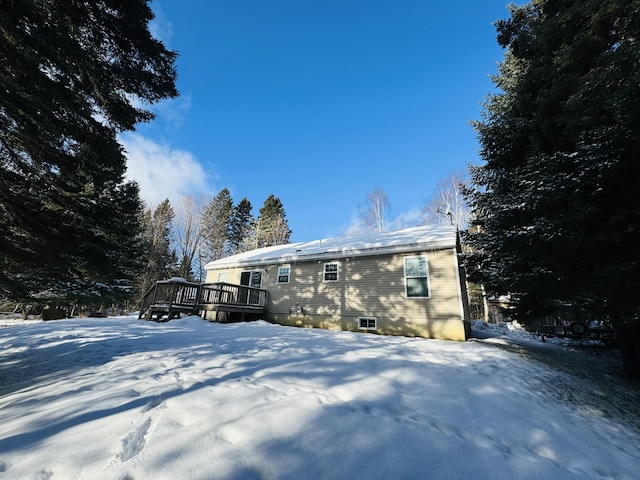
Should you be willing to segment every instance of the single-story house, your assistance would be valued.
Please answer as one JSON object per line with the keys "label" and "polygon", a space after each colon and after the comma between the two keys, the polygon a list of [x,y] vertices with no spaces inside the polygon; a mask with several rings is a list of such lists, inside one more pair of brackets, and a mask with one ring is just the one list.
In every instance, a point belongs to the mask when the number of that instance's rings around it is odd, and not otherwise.
{"label": "single-story house", "polygon": [[[335,238],[267,247],[212,261],[206,265],[208,283],[232,283],[265,289],[268,293],[265,320],[282,325],[374,332],[381,334],[413,336],[463,341],[468,338],[470,327],[464,273],[458,262],[460,250],[458,234],[454,227],[438,225],[409,228],[398,231]],[[203,312],[208,319],[212,312]]]}

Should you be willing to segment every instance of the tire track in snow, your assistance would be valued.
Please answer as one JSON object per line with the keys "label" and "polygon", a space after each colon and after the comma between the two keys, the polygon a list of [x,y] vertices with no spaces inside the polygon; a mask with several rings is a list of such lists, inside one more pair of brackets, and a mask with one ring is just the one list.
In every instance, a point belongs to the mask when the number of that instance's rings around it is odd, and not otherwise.
{"label": "tire track in snow", "polygon": [[470,340],[510,352],[518,356],[549,367],[548,374],[553,377],[551,381],[544,381],[538,378],[523,379],[523,387],[545,392],[551,397],[563,403],[588,420],[590,416],[595,416],[621,422],[640,434],[640,383],[625,377],[621,370],[617,351],[603,348],[572,348],[550,347],[544,343],[538,344],[531,342],[518,342],[500,337],[500,343],[482,338],[474,338]]}

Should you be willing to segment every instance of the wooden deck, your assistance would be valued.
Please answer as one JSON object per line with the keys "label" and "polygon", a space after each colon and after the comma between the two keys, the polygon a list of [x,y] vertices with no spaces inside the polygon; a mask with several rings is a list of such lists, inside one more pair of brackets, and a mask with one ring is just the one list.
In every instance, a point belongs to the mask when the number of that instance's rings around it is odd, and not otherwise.
{"label": "wooden deck", "polygon": [[167,321],[182,314],[193,315],[199,315],[203,312],[214,311],[216,322],[221,311],[229,315],[233,314],[243,320],[246,314],[266,314],[266,309],[268,294],[266,290],[245,286],[227,283],[219,283],[201,284],[172,279],[170,280],[159,281],[145,294],[140,310],[139,318],[158,321]]}

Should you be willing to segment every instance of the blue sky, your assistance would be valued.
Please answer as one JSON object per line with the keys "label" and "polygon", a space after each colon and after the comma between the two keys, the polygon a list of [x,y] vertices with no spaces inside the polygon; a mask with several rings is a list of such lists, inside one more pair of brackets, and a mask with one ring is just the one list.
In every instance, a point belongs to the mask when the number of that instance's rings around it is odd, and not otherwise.
{"label": "blue sky", "polygon": [[235,202],[247,196],[256,214],[270,193],[282,199],[294,242],[341,235],[349,229],[368,193],[378,186],[387,193],[391,206],[391,218],[401,225],[425,205],[440,180],[479,162],[477,138],[469,123],[480,118],[482,100],[493,88],[489,78],[504,55],[496,42],[494,20],[509,17],[505,0],[414,1],[410,0],[308,0],[229,0],[225,1],[153,0],[155,34],[180,55],[177,61],[179,98],[153,107],[158,118],[122,138],[129,157],[129,176],[139,181],[144,199],[154,204],[167,197],[176,202],[181,194],[213,196],[228,187]]}

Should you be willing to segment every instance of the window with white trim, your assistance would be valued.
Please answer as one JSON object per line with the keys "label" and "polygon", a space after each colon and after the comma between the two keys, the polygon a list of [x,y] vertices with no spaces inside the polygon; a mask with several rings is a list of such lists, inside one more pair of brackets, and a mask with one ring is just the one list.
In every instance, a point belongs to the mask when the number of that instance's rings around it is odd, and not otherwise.
{"label": "window with white trim", "polygon": [[281,284],[282,283],[289,283],[290,279],[290,267],[288,266],[280,266],[282,267],[278,267],[277,282],[277,283]]}
{"label": "window with white trim", "polygon": [[218,275],[217,282],[227,282],[228,276],[228,272],[219,272]]}
{"label": "window with white trim", "polygon": [[377,327],[377,321],[376,317],[358,317],[358,328],[362,330],[375,330]]}
{"label": "window with white trim", "polygon": [[325,263],[323,273],[324,271],[323,278],[324,282],[333,282],[338,281],[339,277],[339,264],[336,262],[332,262],[330,263]]}
{"label": "window with white trim", "polygon": [[429,286],[427,257],[423,255],[421,256],[404,257],[405,290],[406,296],[410,298],[426,298],[430,297]]}

